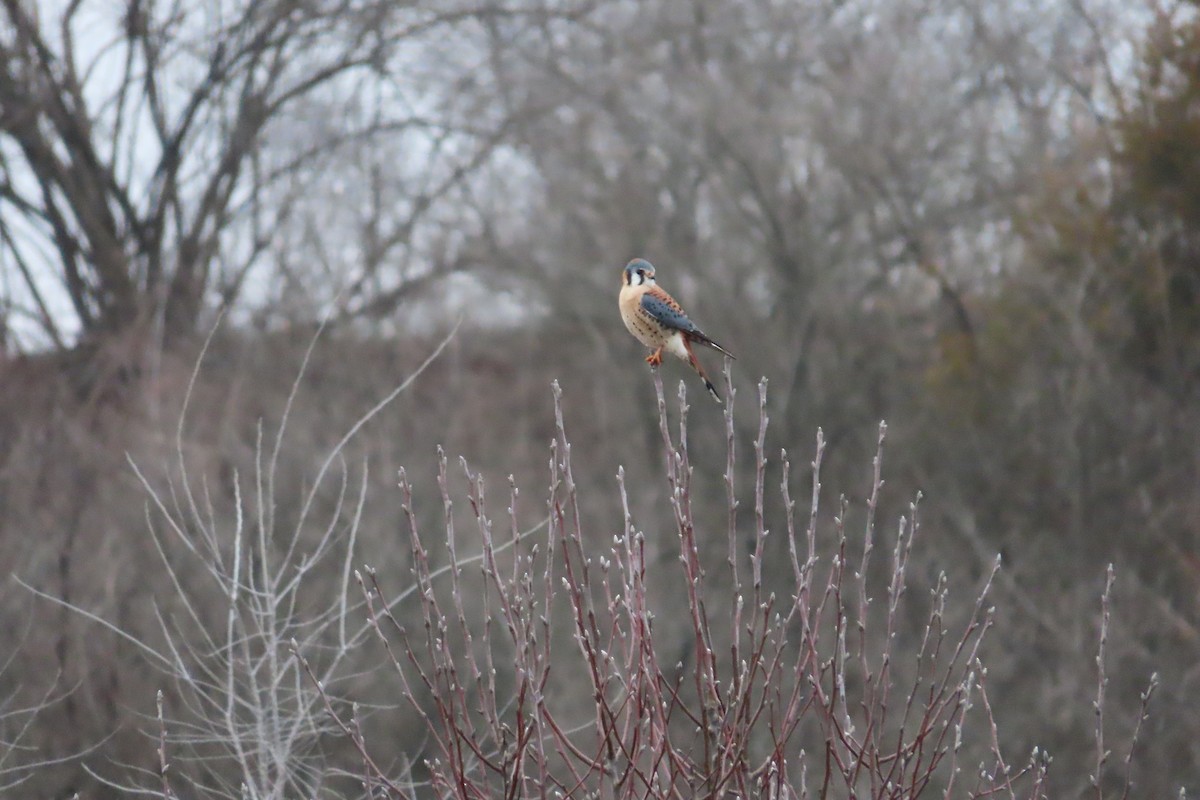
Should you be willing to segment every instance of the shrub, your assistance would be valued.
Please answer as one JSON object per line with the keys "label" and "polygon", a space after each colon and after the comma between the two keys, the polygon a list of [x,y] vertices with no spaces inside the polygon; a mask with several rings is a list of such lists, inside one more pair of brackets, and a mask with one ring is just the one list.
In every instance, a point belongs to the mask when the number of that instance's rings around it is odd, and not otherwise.
{"label": "shrub", "polygon": [[[723,564],[704,564],[696,541],[712,528],[692,517],[686,398],[681,385],[679,435],[671,437],[661,379],[654,375],[678,552],[676,582],[686,596],[686,620],[659,619],[648,599],[648,585],[664,580],[646,558],[646,535],[631,518],[623,470],[617,477],[625,515],[623,529],[610,543],[600,543],[580,513],[559,389],[555,384],[556,424],[546,525],[534,544],[518,529],[514,486],[502,534],[488,513],[483,479],[464,462],[471,514],[482,553],[460,558],[443,453],[438,479],[446,512],[445,545],[449,559],[448,580],[440,587],[430,559],[431,539],[419,530],[409,485],[402,473],[415,585],[406,592],[421,606],[416,624],[398,618],[399,599],[383,587],[393,581],[369,568],[357,573],[373,630],[387,649],[398,692],[429,729],[424,785],[398,779],[379,765],[385,746],[365,740],[356,713],[345,717],[326,694],[326,711],[360,752],[367,795],[486,797],[819,797],[1042,796],[1049,757],[1037,750],[1015,766],[1001,752],[980,647],[993,618],[986,599],[999,559],[959,630],[947,626],[948,587],[944,573],[929,590],[932,600],[916,652],[896,652],[896,630],[910,581],[906,567],[919,527],[916,500],[892,541],[881,613],[873,613],[868,569],[876,544],[875,511],[883,482],[881,469],[885,424],[881,425],[863,537],[852,546],[842,498],[828,553],[819,545],[823,436],[818,430],[807,526],[797,529],[785,453],[781,490],[792,581],[786,594],[766,591],[764,582],[766,382],[759,384],[759,434],[755,448],[754,531],[751,553],[739,548],[731,385],[727,425],[728,554]],[[673,623],[687,629],[689,664],[671,659],[660,631]],[[898,682],[892,663],[897,659],[916,659],[908,683]],[[712,571],[725,570],[731,592],[712,591]],[[479,592],[484,600],[474,616],[466,612],[463,599]],[[314,686],[322,683],[298,650]],[[574,691],[556,692],[566,673]],[[1097,775],[1108,758],[1102,749]]]}

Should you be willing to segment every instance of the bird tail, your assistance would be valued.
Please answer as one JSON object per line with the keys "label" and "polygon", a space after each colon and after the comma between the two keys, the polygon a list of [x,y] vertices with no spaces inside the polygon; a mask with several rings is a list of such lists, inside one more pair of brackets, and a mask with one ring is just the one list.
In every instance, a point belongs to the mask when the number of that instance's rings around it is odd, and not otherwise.
{"label": "bird tail", "polygon": [[736,359],[736,357],[719,344],[704,334],[698,331],[694,331],[691,335],[696,341],[717,351],[732,359]]}
{"label": "bird tail", "polygon": [[703,367],[695,355],[688,338],[684,336],[683,341],[688,355],[689,365],[695,370],[705,383],[706,388],[712,397],[719,403],[723,402],[714,385],[709,378]]}

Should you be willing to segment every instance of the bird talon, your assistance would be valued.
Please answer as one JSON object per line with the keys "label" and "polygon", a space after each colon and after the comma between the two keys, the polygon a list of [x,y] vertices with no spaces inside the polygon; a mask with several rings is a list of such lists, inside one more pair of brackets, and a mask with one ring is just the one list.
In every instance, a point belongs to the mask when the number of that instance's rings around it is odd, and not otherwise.
{"label": "bird talon", "polygon": [[659,348],[645,358],[646,363],[655,367],[661,365],[663,359],[662,354],[662,348]]}

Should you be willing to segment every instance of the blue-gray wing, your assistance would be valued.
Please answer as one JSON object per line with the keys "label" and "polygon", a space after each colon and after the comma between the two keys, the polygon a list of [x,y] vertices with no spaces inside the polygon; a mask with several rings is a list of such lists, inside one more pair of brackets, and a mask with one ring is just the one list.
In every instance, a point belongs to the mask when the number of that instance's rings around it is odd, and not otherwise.
{"label": "blue-gray wing", "polygon": [[664,327],[689,333],[699,333],[699,329],[687,316],[676,302],[668,296],[655,293],[648,292],[641,297],[641,306],[644,312]]}

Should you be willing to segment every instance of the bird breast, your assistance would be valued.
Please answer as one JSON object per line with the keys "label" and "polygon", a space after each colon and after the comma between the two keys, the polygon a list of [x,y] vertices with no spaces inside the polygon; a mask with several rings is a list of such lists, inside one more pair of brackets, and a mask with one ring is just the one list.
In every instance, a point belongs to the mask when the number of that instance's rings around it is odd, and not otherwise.
{"label": "bird breast", "polygon": [[666,344],[667,332],[665,328],[641,309],[641,298],[645,291],[645,286],[624,286],[621,291],[619,299],[619,305],[623,321],[628,330],[644,345],[651,348],[657,348]]}

